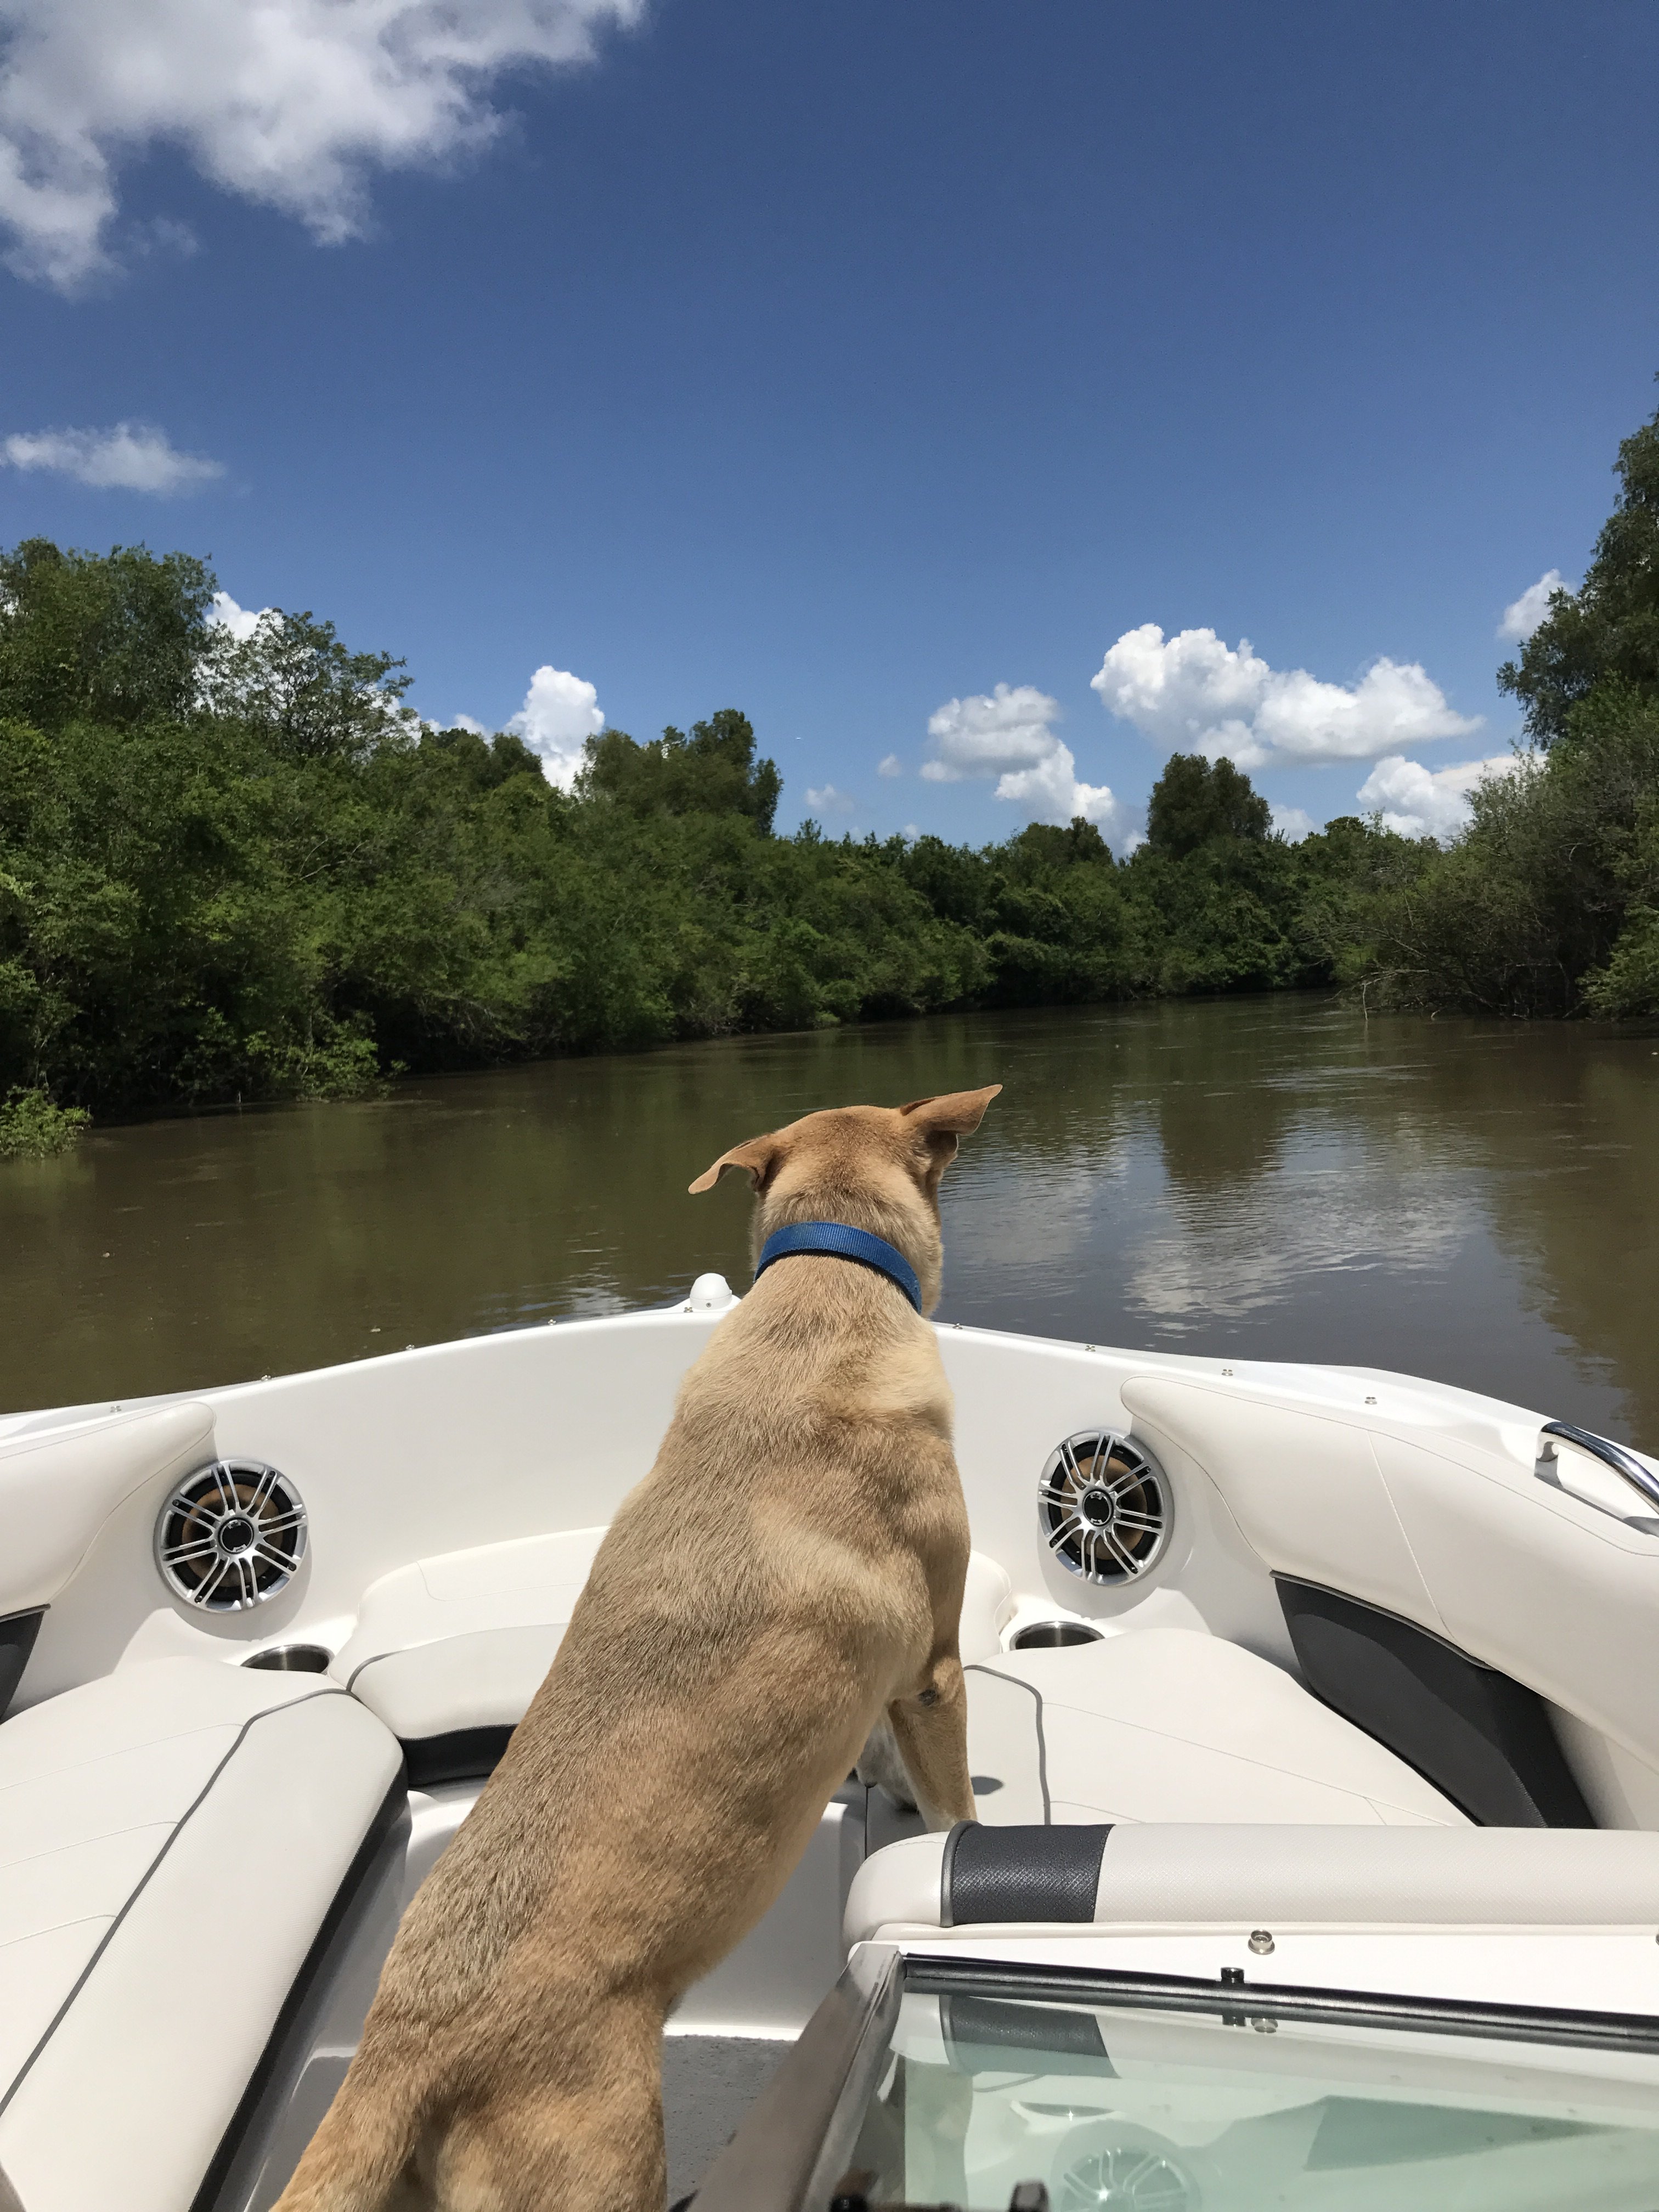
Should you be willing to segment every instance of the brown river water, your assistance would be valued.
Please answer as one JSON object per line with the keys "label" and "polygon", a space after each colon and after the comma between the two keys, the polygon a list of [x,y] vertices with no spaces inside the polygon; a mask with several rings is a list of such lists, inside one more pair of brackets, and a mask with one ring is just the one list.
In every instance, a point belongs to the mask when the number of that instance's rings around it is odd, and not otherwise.
{"label": "brown river water", "polygon": [[386,1098],[106,1128],[64,1160],[0,1165],[0,1411],[121,1398],[288,1371],[472,1333],[669,1301],[707,1268],[747,1286],[746,1194],[737,1177],[699,1200],[685,1186],[722,1149],[813,1108],[1002,1083],[1007,1087],[945,1181],[945,1318],[1108,1345],[1383,1367],[1468,1385],[1652,1449],[1659,1446],[1659,1037],[1575,1027],[1371,1018],[1325,999],[1306,997],[974,1015],[817,1034],[751,1038],[402,1084]]}

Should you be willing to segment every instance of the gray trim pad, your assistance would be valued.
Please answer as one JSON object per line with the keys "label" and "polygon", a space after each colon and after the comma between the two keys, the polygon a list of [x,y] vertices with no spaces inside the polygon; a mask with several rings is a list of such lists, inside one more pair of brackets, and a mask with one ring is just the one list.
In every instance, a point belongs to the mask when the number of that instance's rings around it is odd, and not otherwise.
{"label": "gray trim pad", "polygon": [[991,1923],[1089,1923],[1094,1920],[1103,1856],[1112,1824],[990,1826],[960,1821],[947,1837],[941,1868],[940,1920],[944,1928]]}

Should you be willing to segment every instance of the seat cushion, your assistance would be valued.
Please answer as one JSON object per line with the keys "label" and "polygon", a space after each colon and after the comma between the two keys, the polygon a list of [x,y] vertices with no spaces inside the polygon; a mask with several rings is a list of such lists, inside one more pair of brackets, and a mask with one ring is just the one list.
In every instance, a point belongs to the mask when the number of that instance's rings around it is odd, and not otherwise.
{"label": "seat cushion", "polygon": [[329,1672],[408,1743],[469,1730],[516,1726],[549,1668],[605,1530],[593,1528],[496,1544],[423,1559],[385,1577],[365,1591],[353,1634],[337,1656]]}
{"label": "seat cushion", "polygon": [[[843,1926],[848,1945],[903,1929],[1010,1925],[1071,1927],[1080,1918],[1101,1925],[1289,1927],[1652,1928],[1659,1891],[1659,1833],[1583,1830],[1134,1824],[1089,1830],[1087,1852],[1056,1853],[1054,1827],[963,1828],[953,1848],[942,1834],[905,1838],[871,1856],[854,1880]],[[1083,1857],[1089,1863],[1079,1907],[1078,1875]],[[965,1897],[957,1867],[966,1861],[970,1874]]]}
{"label": "seat cushion", "polygon": [[0,2163],[29,2212],[81,2212],[92,2204],[167,2212],[190,2203],[232,2117],[312,1942],[400,1775],[398,1746],[374,1717],[331,1683],[205,1660],[178,1659],[134,1666],[46,1701],[0,1726]]}
{"label": "seat cushion", "polygon": [[987,1824],[1125,1821],[1468,1826],[1464,1814],[1396,1756],[1314,1698],[1286,1672],[1224,1639],[1189,1631],[1144,1629],[1079,1646],[1010,1653],[968,1667],[969,1768],[1000,1787],[976,1789],[980,1818]]}
{"label": "seat cushion", "polygon": [[[467,1732],[516,1727],[549,1669],[605,1530],[595,1528],[510,1541],[424,1559],[382,1577],[365,1592],[354,1632],[331,1663],[331,1674],[372,1710],[404,1744],[422,1744]],[[979,1658],[999,1651],[1000,1620],[1012,1601],[1008,1577],[994,1561],[976,1553],[970,1559],[962,1616],[963,1655]]]}

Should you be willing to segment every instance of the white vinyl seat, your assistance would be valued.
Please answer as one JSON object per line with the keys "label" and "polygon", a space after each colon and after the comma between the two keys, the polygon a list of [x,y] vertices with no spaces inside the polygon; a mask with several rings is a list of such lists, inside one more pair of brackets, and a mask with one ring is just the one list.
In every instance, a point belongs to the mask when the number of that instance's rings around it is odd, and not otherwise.
{"label": "white vinyl seat", "polygon": [[477,1729],[516,1727],[549,1669],[605,1531],[600,1527],[509,1541],[423,1559],[381,1578],[365,1591],[353,1633],[331,1664],[330,1674],[407,1744]]}
{"label": "white vinyl seat", "polygon": [[1391,1829],[1317,1826],[1137,1824],[1095,1830],[1074,1849],[1054,1828],[991,1830],[964,1886],[945,1835],[906,1838],[871,1856],[854,1878],[843,1922],[846,1943],[955,1928],[978,1937],[987,1924],[1074,1929],[1079,1919],[1101,1926],[1443,1928],[1637,1927],[1648,1931],[1659,1917],[1659,1834],[1646,1832],[1484,1827]]}
{"label": "white vinyl seat", "polygon": [[27,2212],[177,2212],[193,2200],[318,1932],[359,1856],[380,1831],[402,1770],[398,1745],[373,1715],[326,1680],[194,1658],[136,1664],[42,1702],[0,1725],[0,2166]]}
{"label": "white vinyl seat", "polygon": [[[383,1577],[365,1592],[353,1633],[331,1664],[331,1676],[360,1699],[406,1745],[422,1744],[470,1731],[516,1727],[549,1669],[605,1531],[594,1528],[510,1541],[422,1560]],[[976,1553],[970,1560],[962,1619],[963,1656],[977,1658],[1000,1651],[999,1623],[1012,1601],[1009,1578],[994,1561]]]}
{"label": "white vinyl seat", "polygon": [[1242,1822],[1467,1826],[1467,1816],[1399,1758],[1312,1697],[1287,1672],[1227,1641],[1194,1631],[1146,1628],[1075,1647],[1011,1652],[967,1667],[969,1759],[980,1820],[988,1825],[1117,1822]]}

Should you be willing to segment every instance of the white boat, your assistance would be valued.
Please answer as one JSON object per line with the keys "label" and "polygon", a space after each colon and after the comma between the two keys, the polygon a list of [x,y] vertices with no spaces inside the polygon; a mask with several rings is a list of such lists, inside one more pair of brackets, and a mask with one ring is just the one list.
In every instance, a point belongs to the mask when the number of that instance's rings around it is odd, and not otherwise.
{"label": "white boat", "polygon": [[[698,2189],[698,2212],[823,2212],[831,2202],[1023,2205],[1196,2212],[1239,2207],[1629,2207],[1659,2204],[1659,1465],[1531,1411],[1391,1373],[1152,1355],[943,1326],[975,1550],[963,1624],[979,1824],[931,1837],[878,1790],[844,1787],[767,1920],[680,2007],[665,2053],[672,2193]],[[399,1913],[469,1808],[550,1662],[605,1524],[654,1457],[680,1377],[732,1298],[709,1276],[673,1310],[524,1329],[242,1386],[0,1419],[0,2160],[21,2212],[246,2212],[272,2202],[343,2074]]]}

